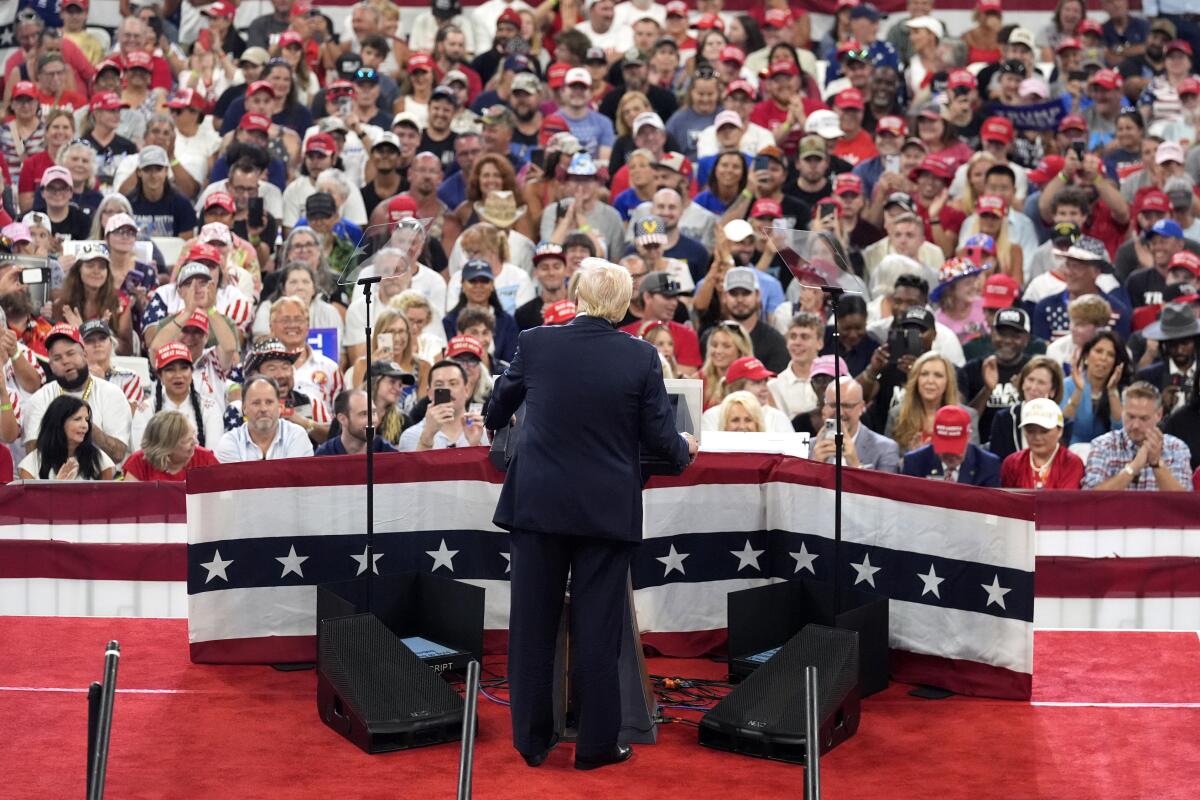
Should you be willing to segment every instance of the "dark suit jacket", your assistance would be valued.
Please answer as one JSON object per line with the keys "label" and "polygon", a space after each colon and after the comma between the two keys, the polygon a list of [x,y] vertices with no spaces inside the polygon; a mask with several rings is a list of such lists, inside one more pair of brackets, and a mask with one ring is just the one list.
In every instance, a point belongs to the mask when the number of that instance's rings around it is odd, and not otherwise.
{"label": "dark suit jacket", "polygon": [[1149,382],[1158,389],[1162,390],[1169,384],[1171,376],[1167,365],[1165,361],[1161,360],[1138,371],[1136,376],[1136,380]]}
{"label": "dark suit jacket", "polygon": [[689,463],[688,445],[675,429],[675,415],[664,386],[659,356],[654,346],[617,330],[606,320],[580,315],[570,325],[534,328],[520,333],[517,352],[508,369],[495,383],[485,424],[490,429],[504,428],[523,401],[527,406],[493,522],[501,528],[639,542],[642,535],[642,478],[640,460],[642,451],[665,458],[679,474]]}
{"label": "dark suit jacket", "polygon": [[[1000,487],[1000,475],[1001,459],[973,444],[968,444],[963,464],[959,469],[958,482],[977,486]],[[931,445],[926,445],[904,455],[902,470],[902,474],[919,477],[943,476],[944,470],[941,461]]]}

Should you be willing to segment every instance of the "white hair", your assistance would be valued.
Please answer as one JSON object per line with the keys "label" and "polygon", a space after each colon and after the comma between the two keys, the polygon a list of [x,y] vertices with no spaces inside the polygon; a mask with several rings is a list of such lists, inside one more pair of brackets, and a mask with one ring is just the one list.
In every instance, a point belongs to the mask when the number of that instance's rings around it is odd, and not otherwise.
{"label": "white hair", "polygon": [[601,318],[617,323],[624,318],[629,306],[632,293],[632,277],[626,268],[599,258],[590,257],[583,260],[571,281],[570,293],[576,304],[578,313]]}
{"label": "white hair", "polygon": [[910,257],[900,254],[894,253],[885,256],[872,272],[870,292],[873,297],[885,296],[891,293],[899,276],[905,274],[915,275],[924,278],[932,289],[937,283],[937,276],[922,263]]}
{"label": "white hair", "polygon": [[318,192],[325,190],[337,198],[339,210],[350,196],[351,184],[348,177],[344,171],[332,168],[324,170],[316,180],[315,185]]}

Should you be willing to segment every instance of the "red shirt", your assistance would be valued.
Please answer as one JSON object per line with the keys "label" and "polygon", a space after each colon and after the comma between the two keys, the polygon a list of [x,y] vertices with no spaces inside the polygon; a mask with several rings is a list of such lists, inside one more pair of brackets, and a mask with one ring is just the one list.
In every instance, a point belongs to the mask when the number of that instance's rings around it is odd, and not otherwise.
{"label": "red shirt", "polygon": [[[759,125],[774,134],[777,127],[787,119],[788,111],[786,106],[780,107],[775,100],[770,97],[756,104],[749,118],[750,122]],[[799,142],[804,136],[803,125],[796,125],[788,134],[781,146],[784,151],[790,156],[794,156],[798,149]],[[806,116],[816,110],[828,108],[819,98],[812,98],[803,96],[803,109]]]}
{"label": "red shirt", "polygon": [[1089,224],[1085,225],[1084,233],[1100,240],[1104,243],[1111,259],[1115,259],[1116,251],[1125,240],[1129,225],[1118,225],[1113,218],[1109,208],[1102,198],[1098,198],[1092,208]]}
{"label": "red shirt", "polygon": [[212,451],[202,447],[197,447],[191,459],[183,469],[174,473],[167,473],[152,466],[145,459],[144,451],[139,450],[129,457],[124,466],[124,471],[140,481],[152,481],[181,482],[185,480],[187,471],[191,468],[213,466],[220,464]]}
{"label": "red shirt", "polygon": [[36,191],[45,170],[56,164],[53,158],[47,151],[39,151],[27,157],[22,166],[18,186],[18,193],[32,193]]}
{"label": "red shirt", "polygon": [[835,143],[832,153],[854,166],[862,162],[879,155],[872,137],[864,130],[860,130],[854,138],[844,138]]}
{"label": "red shirt", "polygon": [[[939,220],[943,230],[954,233],[956,242],[962,226],[966,219],[966,214],[954,206],[947,203],[942,208],[939,214]],[[927,241],[935,242],[929,216],[929,209],[918,202],[917,207],[918,214],[925,222],[925,236]]]}
{"label": "red shirt", "polygon": [[[675,359],[680,364],[688,366],[700,367],[703,363],[701,358],[698,337],[694,329],[690,327],[674,321],[668,321],[668,326],[674,342]],[[637,337],[637,331],[643,321],[639,321],[619,329]]]}
{"label": "red shirt", "polygon": [[1033,489],[1037,488],[1078,490],[1086,472],[1084,462],[1066,447],[1061,444],[1052,461],[1048,472],[1045,477],[1043,486],[1037,487],[1027,448],[1014,453],[1004,459],[1001,469],[1001,487],[1011,489]]}

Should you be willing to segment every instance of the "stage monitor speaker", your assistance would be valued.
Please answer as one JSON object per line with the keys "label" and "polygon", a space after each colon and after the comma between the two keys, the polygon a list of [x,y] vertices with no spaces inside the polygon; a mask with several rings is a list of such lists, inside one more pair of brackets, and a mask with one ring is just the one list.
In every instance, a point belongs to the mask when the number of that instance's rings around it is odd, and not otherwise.
{"label": "stage monitor speaker", "polygon": [[819,748],[823,754],[854,734],[859,724],[860,709],[858,632],[810,624],[805,627],[765,664],[751,674],[702,718],[699,728],[699,743],[712,748],[758,757],[796,763],[805,763],[805,667],[816,666],[818,673]]}
{"label": "stage monitor speaker", "polygon": [[458,692],[417,656],[373,613],[322,619],[318,628],[318,710],[325,723],[368,753],[379,753],[460,740],[465,703]]}

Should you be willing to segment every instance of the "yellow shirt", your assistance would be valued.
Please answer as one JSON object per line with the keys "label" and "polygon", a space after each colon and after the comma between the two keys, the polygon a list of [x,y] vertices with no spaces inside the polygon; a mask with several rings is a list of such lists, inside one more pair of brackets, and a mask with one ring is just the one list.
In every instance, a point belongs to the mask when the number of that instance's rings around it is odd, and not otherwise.
{"label": "yellow shirt", "polygon": [[78,46],[90,63],[94,65],[99,63],[104,57],[105,53],[101,44],[95,37],[85,31],[76,33],[68,32],[65,33],[65,37],[69,39]]}

